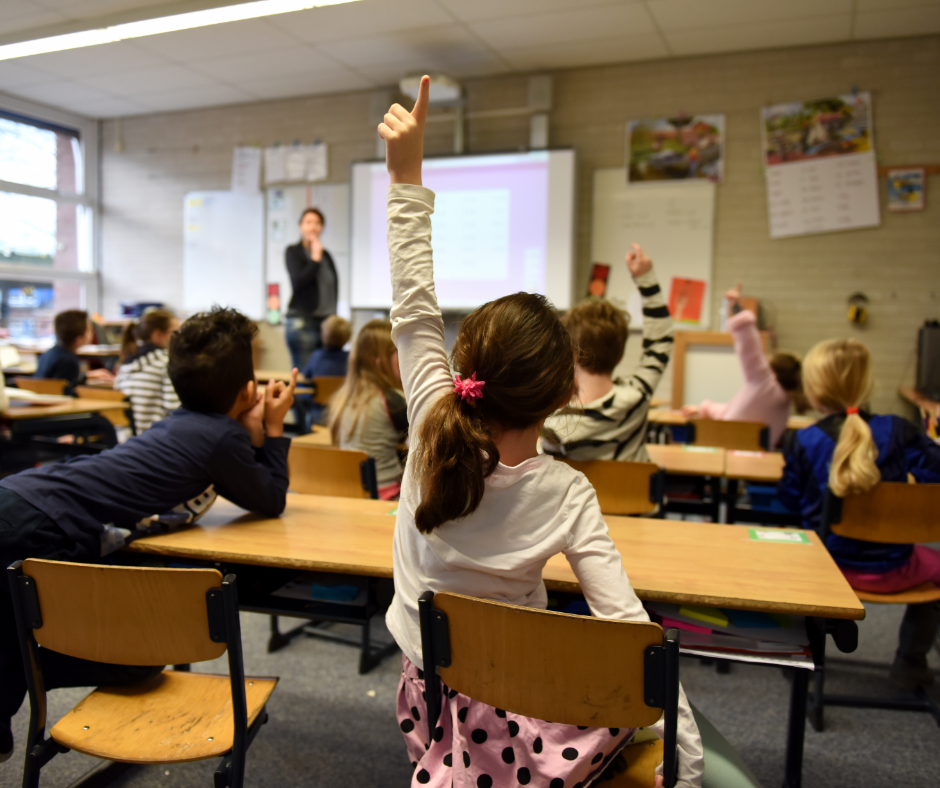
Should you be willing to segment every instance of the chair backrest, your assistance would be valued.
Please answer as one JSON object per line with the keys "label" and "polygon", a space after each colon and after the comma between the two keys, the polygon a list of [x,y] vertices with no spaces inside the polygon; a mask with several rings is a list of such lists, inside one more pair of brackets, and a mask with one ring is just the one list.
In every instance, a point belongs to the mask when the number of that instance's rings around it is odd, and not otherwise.
{"label": "chair backrest", "polygon": [[687,426],[688,434],[688,443],[692,445],[717,447],[729,450],[752,451],[769,451],[769,428],[760,422],[723,421],[708,419],[692,419]]}
{"label": "chair backrest", "polygon": [[315,388],[315,392],[312,399],[317,403],[323,406],[327,406],[335,393],[341,388],[345,381],[345,377],[339,376],[325,376],[312,378],[312,382]]}
{"label": "chair backrest", "polygon": [[[129,403],[131,398],[120,390],[88,386],[75,386],[76,397],[85,399],[102,400]],[[117,427],[132,426],[128,408],[116,408],[112,410],[102,410],[101,414]]]}
{"label": "chair backrest", "polygon": [[291,443],[288,458],[290,489],[297,493],[356,498],[378,498],[374,460],[364,452],[360,451]]}
{"label": "chair backrest", "polygon": [[827,488],[823,508],[823,524],[834,534],[866,541],[882,543],[922,543],[940,541],[940,484],[911,484],[900,482],[881,482],[866,493],[839,498]]}
{"label": "chair backrest", "polygon": [[578,461],[563,459],[573,468],[584,473],[595,489],[602,512],[606,514],[619,515],[635,515],[646,514],[656,511],[663,501],[664,475],[659,467],[655,463],[633,462],[625,462],[609,460]]}
{"label": "chair backrest", "polygon": [[[20,591],[33,634],[39,646],[78,658],[100,662],[130,665],[183,664],[218,658],[225,653],[224,630],[222,643],[211,640],[208,591],[218,589],[218,611],[221,616],[222,573],[214,569],[172,569],[117,567],[28,559],[23,562],[21,582],[28,586]],[[30,583],[35,591],[36,609],[30,611]]]}
{"label": "chair backrest", "polygon": [[40,379],[29,377],[18,377],[14,379],[17,387],[26,390],[41,394],[54,395],[63,395],[68,381],[61,379]]}

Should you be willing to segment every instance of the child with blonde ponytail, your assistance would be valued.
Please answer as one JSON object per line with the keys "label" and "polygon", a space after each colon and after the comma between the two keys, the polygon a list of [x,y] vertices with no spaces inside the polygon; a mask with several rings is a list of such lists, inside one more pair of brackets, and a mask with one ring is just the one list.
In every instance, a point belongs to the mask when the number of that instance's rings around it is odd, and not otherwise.
{"label": "child with blonde ponytail", "polygon": [[[919,483],[940,483],[940,447],[899,416],[876,416],[864,410],[874,384],[870,353],[863,343],[851,339],[823,341],[810,350],[803,362],[803,385],[810,404],[826,418],[785,440],[786,463],[778,494],[785,505],[801,513],[804,527],[818,528],[824,493],[828,485],[838,497],[865,493],[881,481],[906,481],[910,473]],[[853,588],[878,593],[896,593],[927,582],[940,583],[940,552],[922,545],[873,543],[830,534],[826,546]],[[930,686],[934,677],[925,659],[940,626],[940,604],[909,605],[901,626],[898,652],[890,675],[900,687]]]}
{"label": "child with blonde ponytail", "polygon": [[[574,390],[574,348],[552,305],[542,296],[520,292],[485,304],[463,320],[449,364],[444,345],[444,326],[435,293],[431,244],[431,223],[435,194],[422,186],[423,133],[430,81],[424,76],[413,112],[394,104],[378,129],[385,141],[391,184],[388,195],[388,237],[393,295],[392,336],[397,347],[413,440],[402,484],[393,545],[395,595],[387,615],[388,626],[404,654],[398,697],[398,719],[414,769],[412,786],[588,786],[631,739],[633,730],[588,728],[548,723],[490,707],[454,691],[443,694],[439,727],[430,736],[422,699],[428,674],[424,674],[417,600],[424,591],[451,592],[545,609],[548,600],[541,572],[548,559],[560,551],[568,557],[594,615],[613,619],[649,620],[624,573],[622,560],[607,531],[593,488],[581,473],[537,451],[538,433],[546,417],[569,400]],[[678,738],[680,787],[701,786],[703,759],[700,736],[685,695],[680,691]]]}

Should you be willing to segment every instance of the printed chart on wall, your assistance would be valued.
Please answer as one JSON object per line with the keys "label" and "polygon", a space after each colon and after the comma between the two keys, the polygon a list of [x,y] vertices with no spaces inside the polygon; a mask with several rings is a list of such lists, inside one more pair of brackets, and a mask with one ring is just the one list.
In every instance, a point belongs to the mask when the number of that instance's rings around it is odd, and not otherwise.
{"label": "printed chart on wall", "polygon": [[861,92],[825,99],[776,105],[761,109],[761,120],[771,238],[778,238],[878,226],[880,219],[877,173],[872,127],[871,95]]}
{"label": "printed chart on wall", "polygon": [[648,183],[632,185],[625,183],[623,168],[596,170],[594,174],[592,247],[592,263],[610,266],[606,284],[606,298],[617,306],[627,309],[631,316],[631,328],[639,329],[643,321],[639,294],[623,259],[633,242],[639,244],[652,260],[663,293],[677,326],[686,329],[708,330],[711,324],[710,303],[714,231],[715,185],[707,181],[687,181],[679,183]]}
{"label": "printed chart on wall", "polygon": [[300,242],[299,218],[306,207],[315,207],[324,214],[325,223],[320,242],[332,257],[337,270],[338,284],[337,312],[344,317],[350,317],[349,300],[350,285],[349,248],[349,184],[332,184],[313,186],[289,186],[266,189],[266,283],[279,285],[281,315],[286,314],[292,292],[290,278],[285,267],[284,252],[286,247]]}

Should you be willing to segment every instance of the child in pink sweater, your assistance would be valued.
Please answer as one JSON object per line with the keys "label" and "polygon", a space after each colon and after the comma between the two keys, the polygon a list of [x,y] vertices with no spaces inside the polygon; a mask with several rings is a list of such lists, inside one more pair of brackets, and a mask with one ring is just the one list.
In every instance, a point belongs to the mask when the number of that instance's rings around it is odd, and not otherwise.
{"label": "child in pink sweater", "polygon": [[723,404],[705,400],[699,406],[687,405],[681,410],[685,416],[719,420],[761,422],[770,428],[770,447],[776,447],[784,433],[792,404],[799,414],[809,409],[802,387],[801,363],[798,357],[790,353],[776,352],[769,359],[765,356],[754,313],[742,309],[739,302],[741,289],[740,283],[737,288],[729,290],[725,295],[731,316],[727,323],[727,330],[732,334],[736,353],[740,362],[745,381],[741,388],[728,403]]}

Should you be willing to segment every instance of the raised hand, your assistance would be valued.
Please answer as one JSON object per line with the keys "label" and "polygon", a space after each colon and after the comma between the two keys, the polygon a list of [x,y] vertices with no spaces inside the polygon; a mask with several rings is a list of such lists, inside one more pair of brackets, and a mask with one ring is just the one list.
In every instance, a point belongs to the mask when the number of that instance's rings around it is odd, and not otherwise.
{"label": "raised hand", "polygon": [[698,416],[699,410],[699,406],[692,404],[683,405],[680,412],[686,418],[694,418]]}
{"label": "raised hand", "polygon": [[264,423],[268,437],[283,437],[283,422],[294,401],[294,392],[296,387],[298,371],[295,367],[291,373],[290,383],[285,383],[281,381],[269,381],[266,387],[264,397]]}
{"label": "raised hand", "polygon": [[736,287],[730,289],[725,292],[724,297],[727,301],[729,309],[734,306],[740,301],[742,289],[742,283],[738,282]]}
{"label": "raised hand", "polygon": [[631,251],[627,252],[625,258],[627,266],[632,276],[636,278],[651,270],[652,266],[652,262],[639,245],[635,243],[631,245]]}
{"label": "raised hand", "polygon": [[429,100],[429,76],[424,76],[421,80],[418,98],[411,113],[397,103],[391,106],[382,123],[378,124],[378,132],[386,143],[386,161],[392,184],[407,184],[422,185],[421,170],[423,158],[423,135]]}

